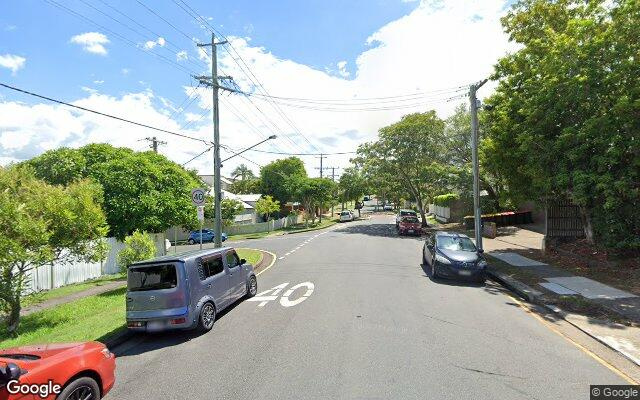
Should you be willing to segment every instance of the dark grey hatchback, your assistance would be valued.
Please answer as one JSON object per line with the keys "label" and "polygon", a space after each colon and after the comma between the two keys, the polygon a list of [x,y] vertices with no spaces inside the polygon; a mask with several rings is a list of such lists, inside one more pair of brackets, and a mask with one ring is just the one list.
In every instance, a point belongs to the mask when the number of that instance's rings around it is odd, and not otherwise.
{"label": "dark grey hatchback", "polygon": [[433,233],[428,234],[423,249],[423,260],[424,264],[430,266],[432,277],[435,278],[441,277],[454,278],[484,282],[487,264],[485,259],[468,236],[453,232],[438,231]]}

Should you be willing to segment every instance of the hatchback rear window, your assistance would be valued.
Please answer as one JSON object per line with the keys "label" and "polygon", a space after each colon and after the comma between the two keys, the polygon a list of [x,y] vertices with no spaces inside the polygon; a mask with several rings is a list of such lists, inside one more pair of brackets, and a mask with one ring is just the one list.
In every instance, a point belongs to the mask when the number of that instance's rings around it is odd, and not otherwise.
{"label": "hatchback rear window", "polygon": [[176,267],[172,264],[167,264],[163,265],[158,265],[139,267],[135,267],[129,268],[127,285],[129,291],[139,291],[165,289],[173,288],[177,286],[177,276]]}
{"label": "hatchback rear window", "polygon": [[346,211],[345,211],[341,213],[341,215],[346,216],[350,215],[350,213]]}
{"label": "hatchback rear window", "polygon": [[402,220],[403,222],[408,223],[419,223],[419,221],[417,217],[410,216],[408,217],[404,217]]}
{"label": "hatchback rear window", "polygon": [[415,216],[417,215],[416,212],[412,211],[401,211],[400,214],[402,216]]}

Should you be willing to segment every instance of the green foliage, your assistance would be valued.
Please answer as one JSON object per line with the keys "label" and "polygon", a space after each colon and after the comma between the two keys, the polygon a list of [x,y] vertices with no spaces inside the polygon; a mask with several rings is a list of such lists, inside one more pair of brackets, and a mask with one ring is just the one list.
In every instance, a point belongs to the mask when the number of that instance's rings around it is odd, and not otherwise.
{"label": "green foliage", "polygon": [[433,204],[438,205],[436,206],[450,207],[452,203],[460,199],[460,195],[453,193],[449,193],[443,195],[435,196],[433,199]]}
{"label": "green foliage", "polygon": [[324,178],[311,178],[299,176],[290,182],[295,189],[294,197],[303,205],[306,212],[305,222],[311,217],[313,223],[315,223],[316,213],[316,209],[326,205],[334,199],[337,186],[337,184],[330,179]]}
{"label": "green foliage", "polygon": [[255,194],[260,193],[261,189],[261,180],[257,178],[246,178],[248,179],[238,180],[232,183],[229,188],[229,192],[236,194]]}
{"label": "green foliage", "polygon": [[235,217],[240,214],[244,211],[244,207],[241,201],[233,199],[223,199],[221,203],[221,212],[223,224],[227,226],[233,224]]}
{"label": "green foliage", "polygon": [[25,289],[27,273],[32,269],[53,262],[62,263],[80,260],[95,261],[104,258],[106,251],[106,245],[103,238],[107,231],[105,216],[100,207],[102,192],[100,186],[87,180],[75,180],[67,187],[48,184],[36,178],[33,168],[25,164],[6,167],[0,167],[0,226],[2,230],[0,236],[0,306],[7,314],[7,330],[14,335],[19,325],[20,302]]}
{"label": "green foliage", "polygon": [[260,175],[262,193],[265,195],[270,195],[282,204],[293,199],[296,191],[294,182],[299,178],[306,178],[307,176],[303,161],[296,157],[288,157],[290,158],[280,159],[274,161],[261,168]]}
{"label": "green foliage", "polygon": [[125,247],[117,254],[117,261],[120,268],[121,272],[126,272],[129,265],[136,262],[153,258],[156,254],[156,247],[153,238],[148,234],[140,231],[136,231],[131,235],[126,237],[124,241]]}
{"label": "green foliage", "polygon": [[347,167],[344,171],[340,178],[338,185],[341,200],[346,201],[358,201],[369,189],[367,181],[360,170],[355,167]]}
{"label": "green foliage", "polygon": [[[63,148],[47,152],[27,162],[35,168],[36,175],[51,183],[68,185],[78,179],[89,178],[102,186],[104,195],[104,207],[109,227],[109,234],[121,239],[137,230],[153,232],[161,232],[175,225],[187,226],[197,223],[196,214],[190,200],[190,190],[201,185],[193,174],[161,155],[150,152],[134,152],[129,149],[115,147],[105,144],[92,144],[75,150]],[[58,164],[65,166],[64,168],[50,168]],[[67,159],[75,160],[71,166]]]}
{"label": "green foliage", "polygon": [[244,181],[248,179],[255,179],[255,176],[253,172],[248,166],[244,164],[240,164],[232,171],[231,176],[233,179],[237,179],[239,176],[242,181]]}
{"label": "green foliage", "polygon": [[280,205],[279,201],[275,200],[269,195],[261,198],[256,202],[255,207],[256,212],[260,215],[265,215],[269,216],[271,214],[280,210]]}
{"label": "green foliage", "polygon": [[494,108],[482,118],[489,141],[485,154],[492,168],[502,176],[512,198],[521,199],[528,198],[552,201],[566,197],[581,207],[587,238],[593,236],[609,246],[640,249],[640,148],[638,144],[640,128],[640,63],[637,58],[640,53],[640,1],[624,0],[614,2],[565,0],[554,2],[539,0],[526,0],[516,4],[503,20],[503,24],[511,39],[519,44],[520,50],[501,59],[496,67],[495,78],[500,80],[494,95],[486,101]]}

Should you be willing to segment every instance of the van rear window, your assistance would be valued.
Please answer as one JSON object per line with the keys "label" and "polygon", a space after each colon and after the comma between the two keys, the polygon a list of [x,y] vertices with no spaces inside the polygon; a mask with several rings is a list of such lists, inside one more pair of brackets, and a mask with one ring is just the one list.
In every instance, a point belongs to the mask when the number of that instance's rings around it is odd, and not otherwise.
{"label": "van rear window", "polygon": [[139,291],[165,289],[173,288],[177,286],[177,274],[175,265],[171,264],[166,264],[164,265],[157,265],[138,267],[129,268],[128,273],[128,280],[127,285],[129,291]]}

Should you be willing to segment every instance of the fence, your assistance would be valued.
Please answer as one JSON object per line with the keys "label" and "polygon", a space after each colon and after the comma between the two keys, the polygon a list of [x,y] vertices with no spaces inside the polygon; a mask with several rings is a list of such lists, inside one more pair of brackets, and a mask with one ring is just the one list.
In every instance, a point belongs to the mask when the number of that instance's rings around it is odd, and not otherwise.
{"label": "fence", "polygon": [[[118,273],[120,270],[117,264],[117,255],[124,247],[124,243],[114,238],[107,238],[109,249],[107,256],[102,262],[89,263],[81,262],[66,264],[61,264],[45,265],[33,270],[28,273],[27,284],[25,289],[26,293],[31,293],[56,288],[74,283],[78,283],[105,275]],[[153,234],[158,256],[166,253],[163,234]]]}
{"label": "fence", "polygon": [[439,206],[434,204],[430,204],[429,207],[429,213],[433,214],[438,221],[443,222],[448,222],[448,221],[451,217],[451,210],[449,207]]}
{"label": "fence", "polygon": [[567,201],[558,201],[558,202],[548,205],[547,209],[546,228],[546,236],[550,238],[555,237],[562,237],[566,238],[571,237],[584,237],[584,230],[579,207]]}
{"label": "fence", "polygon": [[278,229],[284,228],[299,223],[299,216],[295,215],[291,215],[277,220],[273,220],[266,222],[253,224],[243,225],[236,225],[225,228],[225,232],[229,235],[247,234],[272,231]]}

